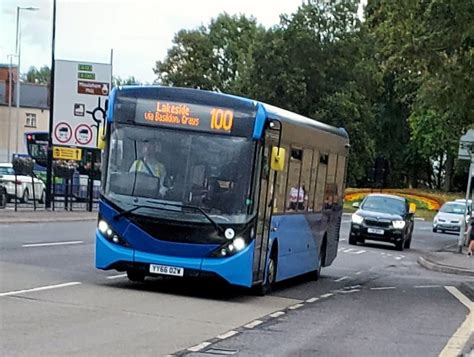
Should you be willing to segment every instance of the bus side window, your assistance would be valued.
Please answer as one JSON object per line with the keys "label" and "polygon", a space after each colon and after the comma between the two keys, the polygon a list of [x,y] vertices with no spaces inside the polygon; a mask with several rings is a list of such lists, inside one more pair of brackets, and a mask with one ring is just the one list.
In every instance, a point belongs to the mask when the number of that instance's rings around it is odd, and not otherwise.
{"label": "bus side window", "polygon": [[315,180],[316,186],[314,204],[314,211],[318,212],[322,210],[323,206],[324,198],[324,194],[326,183],[328,156],[327,154],[321,154],[319,158],[319,168],[317,173],[316,182]]}
{"label": "bus side window", "polygon": [[303,210],[307,211],[310,209],[309,204],[309,199],[310,195],[309,194],[311,190],[311,186],[315,186],[311,182],[311,176],[313,156],[313,149],[304,149],[303,152],[302,168],[301,172],[300,185],[304,190],[304,199]]}
{"label": "bus side window", "polygon": [[325,192],[324,197],[324,209],[331,209],[337,202],[337,194],[336,177],[336,173],[338,157],[336,154],[330,154],[329,159],[326,184]]}
{"label": "bus side window", "polygon": [[342,206],[343,202],[343,194],[345,187],[346,171],[345,173],[346,165],[346,157],[342,156],[339,156],[338,159],[336,175],[336,182],[338,193],[338,195],[337,202],[339,206]]}
{"label": "bus side window", "polygon": [[300,179],[301,178],[302,162],[303,150],[295,148],[291,148],[290,154],[290,158],[288,172],[288,180],[286,198],[286,211],[291,212],[304,210],[304,200],[306,193],[302,183]]}
{"label": "bus side window", "polygon": [[314,210],[314,205],[316,189],[316,179],[318,174],[319,162],[319,152],[315,149],[312,156],[311,170],[310,177],[310,184],[308,196],[309,200],[308,201],[308,210],[311,212],[315,211]]}

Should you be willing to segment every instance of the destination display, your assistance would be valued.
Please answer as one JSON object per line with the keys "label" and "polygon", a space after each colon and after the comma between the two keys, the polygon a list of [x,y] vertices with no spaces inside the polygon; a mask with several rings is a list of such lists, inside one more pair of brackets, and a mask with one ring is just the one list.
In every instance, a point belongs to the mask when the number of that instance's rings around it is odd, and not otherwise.
{"label": "destination display", "polygon": [[222,134],[247,135],[252,131],[254,113],[245,113],[233,109],[215,106],[209,106],[197,104],[184,103],[176,101],[162,100],[136,99],[135,114],[135,123],[160,126],[172,128],[194,130],[218,133]]}

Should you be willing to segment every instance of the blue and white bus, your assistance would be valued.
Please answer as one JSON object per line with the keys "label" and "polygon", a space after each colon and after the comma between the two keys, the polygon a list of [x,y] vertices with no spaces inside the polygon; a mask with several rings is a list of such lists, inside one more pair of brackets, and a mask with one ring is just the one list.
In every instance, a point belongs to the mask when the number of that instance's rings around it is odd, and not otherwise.
{"label": "blue and white bus", "polygon": [[262,294],[268,292],[274,283],[310,272],[318,279],[322,267],[330,265],[337,255],[349,142],[347,131],[262,103],[244,98],[202,90],[153,86],[149,87],[124,87],[113,89],[109,99],[106,137],[102,172],[103,176],[98,226],[96,232],[96,268],[125,271],[131,281],[143,281],[146,276],[217,277],[237,286],[258,289]]}

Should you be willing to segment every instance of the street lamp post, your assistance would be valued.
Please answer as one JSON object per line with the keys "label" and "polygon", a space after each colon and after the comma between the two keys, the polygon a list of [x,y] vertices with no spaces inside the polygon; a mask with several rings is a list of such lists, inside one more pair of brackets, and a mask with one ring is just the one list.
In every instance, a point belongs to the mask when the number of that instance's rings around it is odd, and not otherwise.
{"label": "street lamp post", "polygon": [[21,54],[21,39],[20,18],[20,14],[21,10],[32,11],[36,11],[40,9],[36,7],[25,7],[17,6],[16,32],[16,44],[15,48],[17,59],[18,57],[17,74],[16,99],[16,145],[15,150],[16,148],[15,154],[18,155],[19,143],[19,138],[18,140],[19,133],[19,129],[20,113],[19,115],[20,107],[20,76]]}

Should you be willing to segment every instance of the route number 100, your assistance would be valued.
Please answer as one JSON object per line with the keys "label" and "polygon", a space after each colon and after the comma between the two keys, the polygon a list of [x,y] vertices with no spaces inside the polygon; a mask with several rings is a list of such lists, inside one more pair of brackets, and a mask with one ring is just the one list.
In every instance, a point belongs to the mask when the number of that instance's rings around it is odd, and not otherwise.
{"label": "route number 100", "polygon": [[216,109],[212,109],[211,112],[211,129],[229,131],[232,129],[233,121],[233,112],[229,110]]}

